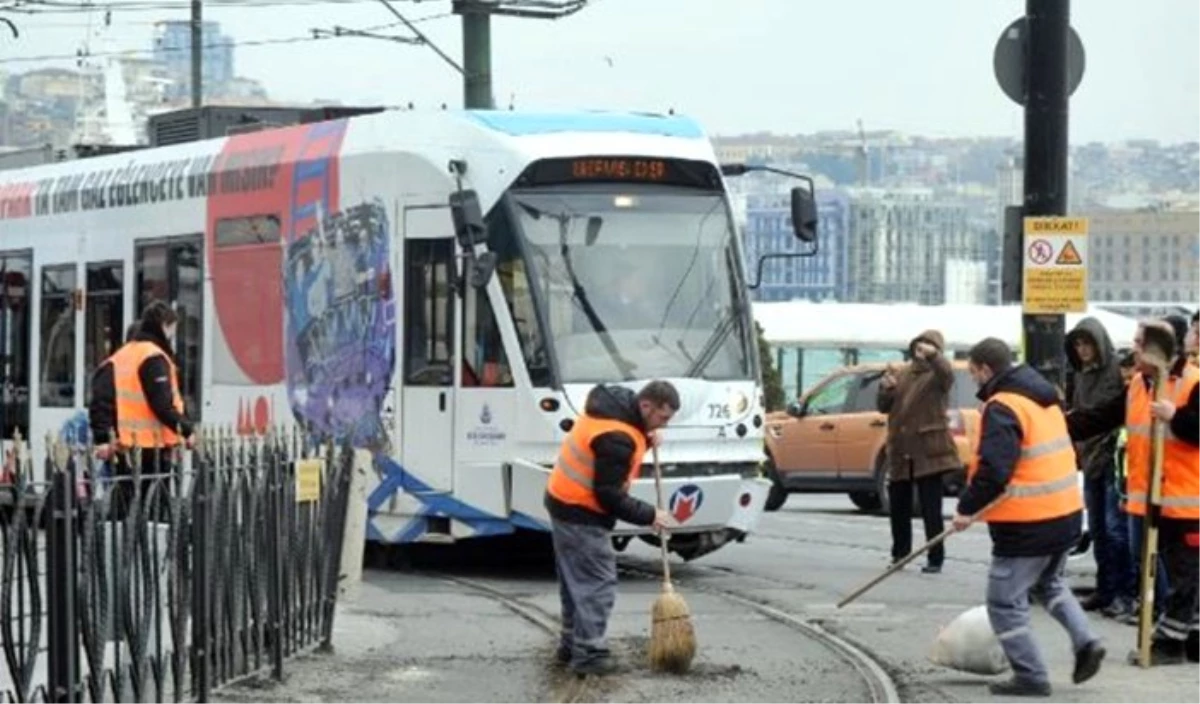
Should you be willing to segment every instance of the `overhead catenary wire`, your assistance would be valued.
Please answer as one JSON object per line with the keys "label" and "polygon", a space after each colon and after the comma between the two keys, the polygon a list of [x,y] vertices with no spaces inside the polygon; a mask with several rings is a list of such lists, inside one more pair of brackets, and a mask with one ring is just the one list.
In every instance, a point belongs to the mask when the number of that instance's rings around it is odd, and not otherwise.
{"label": "overhead catenary wire", "polygon": [[[161,52],[179,52],[191,50],[187,45],[178,47],[161,47],[157,49],[135,49],[100,52],[85,52],[81,51],[71,54],[54,54],[30,56],[0,57],[0,64],[29,63],[75,60],[92,58],[152,56]],[[254,40],[209,42],[202,46],[204,50],[227,47],[249,47],[294,44],[348,38],[354,35],[345,33],[341,35],[321,34],[315,35],[311,34]],[[355,33],[370,32],[393,28],[400,26],[399,22],[351,29]],[[413,24],[450,17],[450,12],[411,19]]]}
{"label": "overhead catenary wire", "polygon": [[[9,4],[0,4],[0,12],[16,13],[35,16],[41,15],[84,14],[98,11],[127,12],[158,12],[174,10],[187,11],[190,7],[189,3],[181,0],[148,0],[141,2],[116,0],[102,4],[48,0],[9,0]],[[270,7],[286,7],[365,4],[376,0],[205,0],[206,7],[216,7],[236,9],[250,9]],[[406,0],[415,4],[426,0]]]}

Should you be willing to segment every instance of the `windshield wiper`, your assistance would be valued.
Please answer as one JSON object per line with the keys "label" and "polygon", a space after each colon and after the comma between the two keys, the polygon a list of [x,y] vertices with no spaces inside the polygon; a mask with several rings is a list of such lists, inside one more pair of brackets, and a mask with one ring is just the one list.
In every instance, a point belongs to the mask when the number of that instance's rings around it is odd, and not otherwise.
{"label": "windshield wiper", "polygon": [[685,373],[686,377],[696,377],[710,364],[730,333],[734,330],[740,308],[735,304],[729,310],[707,340],[696,359],[689,367]]}

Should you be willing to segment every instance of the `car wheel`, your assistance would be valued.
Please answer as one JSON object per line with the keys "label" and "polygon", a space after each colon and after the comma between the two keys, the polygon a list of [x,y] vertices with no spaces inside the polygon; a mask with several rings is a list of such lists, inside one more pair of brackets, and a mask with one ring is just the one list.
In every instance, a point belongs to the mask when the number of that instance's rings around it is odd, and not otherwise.
{"label": "car wheel", "polygon": [[770,512],[778,511],[786,503],[789,493],[783,483],[775,467],[773,459],[768,456],[764,464],[764,473],[767,479],[771,480],[772,485],[767,497],[763,510]]}
{"label": "car wheel", "polygon": [[881,502],[879,496],[876,492],[857,491],[849,493],[849,497],[853,504],[860,510],[866,512],[871,512],[878,511],[881,507]]}

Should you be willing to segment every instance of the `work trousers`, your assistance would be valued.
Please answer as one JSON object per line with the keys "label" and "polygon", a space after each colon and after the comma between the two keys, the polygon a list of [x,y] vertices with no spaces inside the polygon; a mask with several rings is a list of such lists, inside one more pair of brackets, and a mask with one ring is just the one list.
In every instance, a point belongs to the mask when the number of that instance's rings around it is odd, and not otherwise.
{"label": "work trousers", "polygon": [[578,667],[609,656],[606,634],[608,621],[615,603],[617,583],[616,557],[609,530],[603,527],[552,520],[552,536],[562,607],[560,647],[571,654],[570,666]]}
{"label": "work trousers", "polygon": [[1165,603],[1156,625],[1154,639],[1170,642],[1173,646],[1181,647],[1189,632],[1196,630],[1200,605],[1198,582],[1200,578],[1200,555],[1197,551],[1198,522],[1191,521],[1164,519],[1160,521],[1159,536],[1159,552],[1168,575],[1168,588]]}
{"label": "work trousers", "polygon": [[1109,473],[1101,473],[1099,477],[1085,479],[1084,488],[1088,520],[1088,527],[1092,537],[1093,553],[1097,569],[1096,594],[1106,605],[1117,599],[1132,603],[1136,596],[1137,569],[1131,560],[1130,537],[1126,518],[1121,508],[1113,476]]}
{"label": "work trousers", "polygon": [[[917,491],[923,520],[926,540],[930,540],[944,531],[943,506],[944,485],[941,473],[910,480],[891,481],[888,485],[892,539],[892,559],[897,560],[907,557],[912,550],[912,511],[913,489]],[[928,554],[928,564],[942,566],[945,557],[944,542],[932,547]]]}
{"label": "work trousers", "polygon": [[987,609],[990,623],[1013,669],[1015,678],[1024,682],[1049,684],[1049,675],[1033,635],[1030,622],[1030,595],[1034,596],[1054,619],[1068,631],[1075,652],[1098,640],[1092,631],[1084,611],[1063,577],[1067,550],[1054,555],[1031,557],[993,557],[987,586]]}

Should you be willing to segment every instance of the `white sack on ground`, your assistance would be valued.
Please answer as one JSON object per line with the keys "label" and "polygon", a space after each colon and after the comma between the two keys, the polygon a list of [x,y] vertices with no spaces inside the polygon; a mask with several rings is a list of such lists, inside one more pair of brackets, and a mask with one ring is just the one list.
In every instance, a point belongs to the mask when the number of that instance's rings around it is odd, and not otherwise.
{"label": "white sack on ground", "polygon": [[980,675],[995,675],[1005,672],[1010,666],[990,625],[985,606],[977,606],[962,613],[941,629],[933,644],[930,656],[932,663],[957,670]]}

